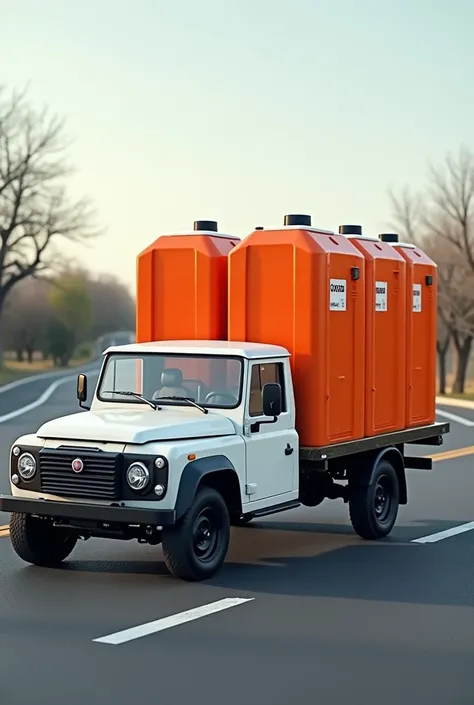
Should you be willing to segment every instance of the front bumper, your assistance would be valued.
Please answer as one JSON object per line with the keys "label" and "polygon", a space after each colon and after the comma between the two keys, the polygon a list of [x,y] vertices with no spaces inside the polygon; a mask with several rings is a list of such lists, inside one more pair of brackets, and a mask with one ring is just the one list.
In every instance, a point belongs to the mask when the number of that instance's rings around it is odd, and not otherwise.
{"label": "front bumper", "polygon": [[25,498],[0,495],[0,511],[10,513],[20,513],[56,519],[60,519],[92,521],[116,524],[132,525],[169,526],[176,522],[176,510],[160,510],[121,506],[100,505]]}

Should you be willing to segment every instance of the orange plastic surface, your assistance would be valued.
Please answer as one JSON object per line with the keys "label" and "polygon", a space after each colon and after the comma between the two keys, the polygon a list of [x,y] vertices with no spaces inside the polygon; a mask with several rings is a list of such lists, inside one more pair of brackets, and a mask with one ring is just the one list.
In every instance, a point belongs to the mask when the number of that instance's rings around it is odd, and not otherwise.
{"label": "orange plastic surface", "polygon": [[[407,265],[407,367],[406,426],[411,427],[434,423],[436,415],[436,367],[437,315],[437,265],[420,248],[398,244],[393,247],[405,258]],[[432,277],[432,285],[427,285],[427,277]]]}
{"label": "orange plastic surface", "polygon": [[172,339],[200,339],[227,340],[227,297],[228,253],[239,240],[197,232],[189,235],[161,236],[137,257],[137,299],[136,336],[137,342]]}
{"label": "orange plastic surface", "polygon": [[366,265],[366,342],[365,365],[365,436],[371,436],[403,429],[405,425],[406,415],[406,341],[407,334],[406,301],[406,261],[390,244],[379,240],[356,236],[349,239],[365,257]]}
{"label": "orange plastic surface", "polygon": [[[282,345],[290,351],[296,406],[296,425],[302,446],[321,446],[363,437],[364,428],[364,335],[365,301],[364,258],[345,236],[295,228],[255,231],[237,245],[229,254],[229,339]],[[334,304],[338,295],[337,291],[330,296],[330,284],[333,279],[346,281],[346,310],[330,310],[331,296]],[[351,280],[351,268],[359,268],[359,280]]]}

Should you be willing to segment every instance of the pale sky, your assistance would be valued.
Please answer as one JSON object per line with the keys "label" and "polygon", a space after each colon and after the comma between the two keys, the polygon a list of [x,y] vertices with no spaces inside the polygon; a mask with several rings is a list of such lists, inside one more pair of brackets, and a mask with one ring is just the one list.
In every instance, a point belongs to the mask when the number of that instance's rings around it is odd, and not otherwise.
{"label": "pale sky", "polygon": [[94,270],[112,269],[134,289],[136,255],[161,233],[189,230],[195,219],[218,219],[220,230],[245,237],[256,225],[281,225],[284,213],[311,213],[314,225],[334,230],[343,222],[361,223],[369,235],[386,229],[389,218],[387,187],[423,186],[428,160],[438,161],[462,143],[474,145],[474,47],[474,3],[465,0],[130,0],[0,0],[0,81],[13,88],[30,83],[30,96],[39,106],[46,104],[67,118],[69,131],[76,139],[70,156],[80,172],[72,183],[74,194],[88,193],[94,199],[107,234],[89,250],[80,249],[80,258]]}

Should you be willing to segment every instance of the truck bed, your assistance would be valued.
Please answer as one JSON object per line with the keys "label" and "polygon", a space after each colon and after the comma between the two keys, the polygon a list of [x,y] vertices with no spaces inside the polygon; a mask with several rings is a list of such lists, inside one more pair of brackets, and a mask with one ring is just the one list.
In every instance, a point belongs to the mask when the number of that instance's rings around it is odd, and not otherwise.
{"label": "truck bed", "polygon": [[432,424],[359,439],[342,443],[338,443],[323,447],[300,447],[300,460],[308,462],[318,462],[369,451],[390,446],[396,446],[402,444],[415,444],[437,446],[443,444],[443,435],[450,431],[450,423],[436,423]]}

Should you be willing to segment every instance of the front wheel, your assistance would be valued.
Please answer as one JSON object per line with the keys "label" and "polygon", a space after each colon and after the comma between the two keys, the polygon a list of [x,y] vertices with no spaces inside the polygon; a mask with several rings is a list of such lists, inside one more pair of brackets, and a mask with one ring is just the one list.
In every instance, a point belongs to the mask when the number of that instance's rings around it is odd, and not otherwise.
{"label": "front wheel", "polygon": [[220,493],[211,488],[203,487],[197,493],[193,503],[177,526],[163,528],[162,545],[165,562],[168,569],[174,576],[187,581],[201,581],[211,578],[222,566],[226,558],[230,537],[230,523],[228,510],[225,502]]}
{"label": "front wheel", "polygon": [[56,567],[70,555],[77,542],[77,538],[66,529],[54,527],[52,521],[37,518],[27,514],[12,513],[10,521],[10,537],[13,548],[17,555],[24,561],[41,567]]}
{"label": "front wheel", "polygon": [[352,525],[357,534],[364,539],[373,540],[385,537],[391,532],[397,518],[399,506],[399,484],[397,474],[392,464],[387,460],[382,459],[376,468],[371,485],[367,486],[354,485],[350,487],[349,498],[349,512]]}

